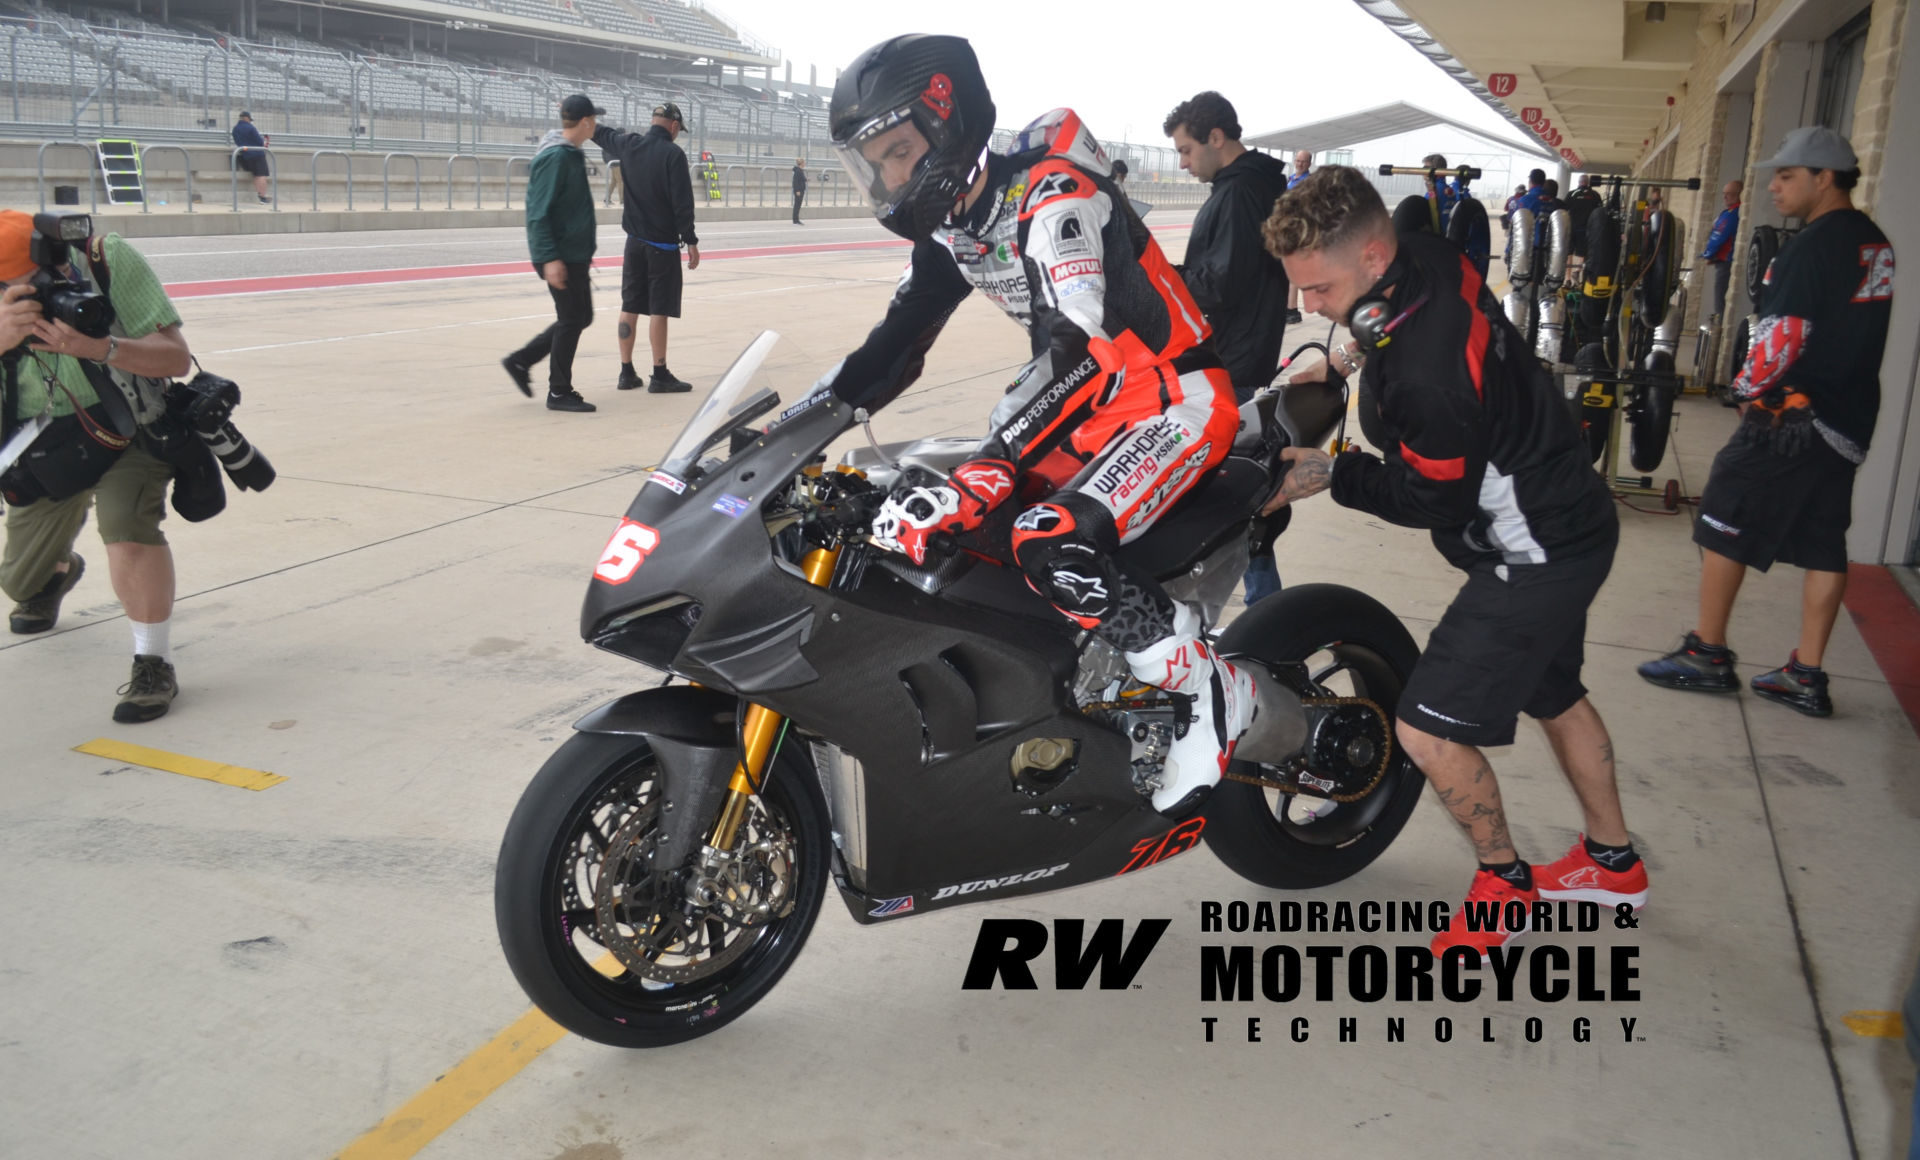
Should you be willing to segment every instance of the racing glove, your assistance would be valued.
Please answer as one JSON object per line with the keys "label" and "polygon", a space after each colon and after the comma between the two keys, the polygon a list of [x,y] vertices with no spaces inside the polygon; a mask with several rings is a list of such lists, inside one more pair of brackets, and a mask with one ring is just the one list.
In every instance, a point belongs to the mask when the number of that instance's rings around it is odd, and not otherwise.
{"label": "racing glove", "polygon": [[958,534],[979,526],[987,514],[1014,491],[1014,467],[1007,460],[983,459],[964,462],[944,482],[925,469],[908,467],[872,522],[872,534],[877,546],[906,555],[916,564],[924,564],[932,537],[938,534]]}

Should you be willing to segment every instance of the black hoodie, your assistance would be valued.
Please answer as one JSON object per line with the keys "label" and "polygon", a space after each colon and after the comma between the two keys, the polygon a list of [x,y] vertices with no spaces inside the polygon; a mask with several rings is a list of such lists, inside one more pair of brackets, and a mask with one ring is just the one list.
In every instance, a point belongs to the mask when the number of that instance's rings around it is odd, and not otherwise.
{"label": "black hoodie", "polygon": [[1210,197],[1196,216],[1181,271],[1189,290],[1212,328],[1211,345],[1228,371],[1237,396],[1244,402],[1254,391],[1269,384],[1278,372],[1289,286],[1283,265],[1265,249],[1262,227],[1287,183],[1285,164],[1268,155],[1249,150],[1216,173]]}

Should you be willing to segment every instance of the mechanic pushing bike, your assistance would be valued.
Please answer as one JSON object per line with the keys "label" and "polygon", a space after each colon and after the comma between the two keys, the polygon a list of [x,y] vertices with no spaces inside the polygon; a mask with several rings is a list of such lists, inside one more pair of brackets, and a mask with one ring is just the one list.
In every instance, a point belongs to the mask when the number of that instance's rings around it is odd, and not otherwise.
{"label": "mechanic pushing bike", "polygon": [[989,433],[974,456],[945,478],[912,467],[874,519],[875,540],[920,562],[942,538],[974,530],[1016,494],[1024,505],[1004,535],[1028,582],[1064,615],[1121,649],[1135,678],[1190,701],[1189,724],[1177,729],[1153,807],[1172,816],[1190,811],[1218,781],[1255,708],[1252,676],[1217,657],[1194,610],[1171,600],[1153,578],[1120,565],[1113,553],[1145,532],[1226,457],[1240,423],[1229,378],[1205,343],[1209,330],[1181,280],[1112,180],[1104,150],[1070,110],[1058,109],[1027,127],[1005,157],[987,150],[996,111],[968,41],[956,37],[913,35],[891,39],[863,53],[840,77],[831,103],[831,134],[843,165],[871,199],[881,224],[914,243],[911,263],[880,325],[816,386],[853,405],[875,410],[897,397],[921,373],[924,355],[959,302],[976,287],[1030,332],[1033,354],[989,419]]}

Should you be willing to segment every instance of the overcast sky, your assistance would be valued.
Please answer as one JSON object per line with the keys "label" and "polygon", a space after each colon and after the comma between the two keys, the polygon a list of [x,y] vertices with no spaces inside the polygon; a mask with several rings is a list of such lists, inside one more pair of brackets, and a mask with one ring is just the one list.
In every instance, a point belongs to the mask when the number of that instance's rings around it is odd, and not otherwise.
{"label": "overcast sky", "polygon": [[[748,33],[780,49],[798,81],[816,64],[822,85],[866,46],[909,31],[967,36],[980,58],[1004,127],[1018,127],[1056,106],[1070,105],[1100,138],[1166,145],[1160,124],[1173,105],[1201,90],[1216,89],[1233,101],[1246,134],[1257,134],[1401,100],[1512,139],[1519,132],[1349,0],[1190,0],[1186,3],[1066,3],[1059,0],[997,0],[940,7],[873,0],[719,0],[716,9],[739,21]],[[971,19],[942,19],[934,11],[970,11]]]}

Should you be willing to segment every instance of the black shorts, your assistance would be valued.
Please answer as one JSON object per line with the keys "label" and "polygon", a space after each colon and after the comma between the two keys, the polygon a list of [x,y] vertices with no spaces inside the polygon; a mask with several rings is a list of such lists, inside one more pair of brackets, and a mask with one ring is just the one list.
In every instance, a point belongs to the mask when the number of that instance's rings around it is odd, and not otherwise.
{"label": "black shorts", "polygon": [[664,250],[639,239],[630,237],[626,247],[622,275],[622,313],[643,315],[661,315],[675,318],[680,317],[683,277],[679,250]]}
{"label": "black shorts", "polygon": [[269,163],[265,153],[250,151],[238,154],[236,160],[239,168],[255,176],[264,177],[269,175]]}
{"label": "black shorts", "polygon": [[1397,716],[1423,732],[1471,746],[1511,745],[1519,712],[1537,718],[1556,718],[1580,701],[1588,692],[1580,680],[1588,608],[1611,570],[1618,526],[1603,551],[1545,565],[1480,563],[1469,570],[1467,582],[1436,626],[1399,700]]}
{"label": "black shorts", "polygon": [[1813,432],[1810,446],[1795,456],[1781,456],[1764,440],[1745,438],[1739,430],[1714,460],[1694,524],[1693,540],[1701,547],[1765,573],[1776,560],[1812,571],[1847,572],[1846,536],[1851,520],[1855,466]]}

